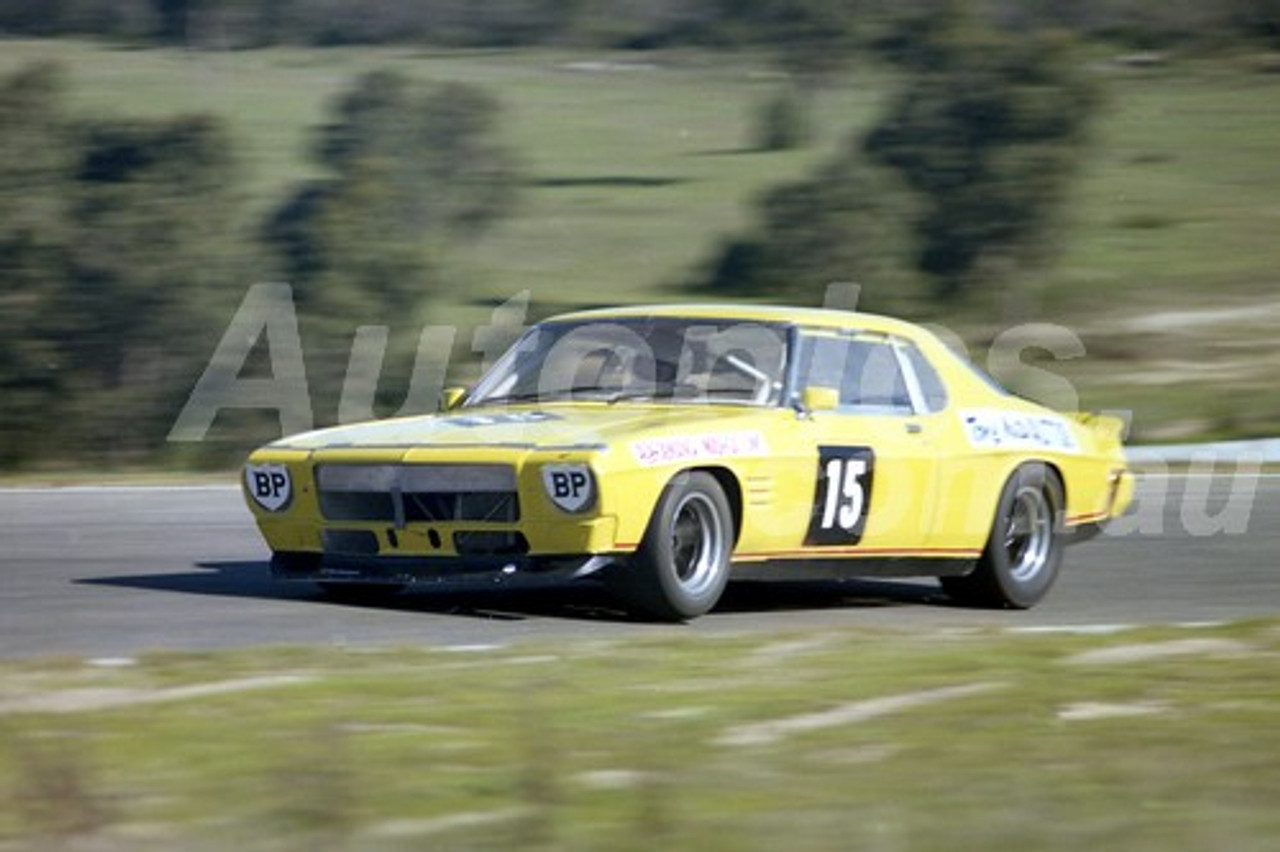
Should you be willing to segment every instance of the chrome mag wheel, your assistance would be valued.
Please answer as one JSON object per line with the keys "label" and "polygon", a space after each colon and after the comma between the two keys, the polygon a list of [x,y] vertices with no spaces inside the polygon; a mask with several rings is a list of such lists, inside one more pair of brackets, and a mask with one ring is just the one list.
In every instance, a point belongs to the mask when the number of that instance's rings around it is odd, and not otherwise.
{"label": "chrome mag wheel", "polygon": [[671,551],[672,567],[676,578],[687,594],[697,597],[704,595],[715,582],[727,555],[725,526],[716,506],[707,495],[701,492],[694,492],[685,495],[675,508],[672,526]]}
{"label": "chrome mag wheel", "polygon": [[1015,582],[1024,583],[1030,581],[1045,568],[1052,546],[1054,516],[1044,490],[1036,485],[1022,485],[1015,494],[1004,541],[1004,545],[1009,562],[1009,574]]}

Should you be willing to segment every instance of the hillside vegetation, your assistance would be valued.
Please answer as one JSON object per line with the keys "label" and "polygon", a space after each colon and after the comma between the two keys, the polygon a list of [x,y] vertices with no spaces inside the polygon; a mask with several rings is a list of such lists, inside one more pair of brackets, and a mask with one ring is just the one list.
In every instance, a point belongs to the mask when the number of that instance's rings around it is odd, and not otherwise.
{"label": "hillside vegetation", "polygon": [[[521,186],[508,215],[474,238],[452,240],[433,256],[417,307],[394,314],[380,413],[396,410],[408,356],[424,324],[458,326],[451,375],[463,380],[474,374],[470,330],[489,321],[494,306],[529,290],[532,318],[561,308],[586,304],[740,297],[699,288],[723,244],[756,226],[755,200],[772,187],[808,176],[875,123],[898,81],[892,68],[860,62],[828,74],[810,94],[808,144],[767,151],[757,142],[761,109],[786,82],[773,53],[682,48],[644,52],[550,47],[515,50],[438,50],[412,46],[326,48],[280,47],[236,52],[168,48],[136,50],[72,40],[7,41],[0,53],[0,74],[11,74],[35,61],[56,61],[66,81],[67,111],[99,120],[168,120],[183,113],[213,116],[235,150],[227,240],[242,247],[200,295],[201,328],[186,333],[191,357],[173,381],[175,393],[191,387],[251,283],[280,279],[279,265],[254,245],[267,219],[303,182],[323,176],[314,154],[316,127],[332,121],[333,103],[363,73],[388,69],[427,86],[460,83],[481,87],[496,104],[501,141],[515,155]],[[1280,172],[1272,162],[1280,140],[1279,77],[1254,54],[1149,57],[1136,65],[1097,48],[1083,69],[1103,90],[1084,153],[1054,228],[1055,249],[1039,265],[957,299],[936,301],[928,282],[900,267],[878,279],[858,273],[863,306],[948,326],[962,337],[979,363],[1001,331],[1028,321],[1062,325],[1083,342],[1084,357],[1036,362],[1071,380],[1083,407],[1133,410],[1136,439],[1258,435],[1280,432],[1280,401],[1269,388],[1268,366],[1280,359],[1277,227],[1280,223]],[[160,420],[144,442],[86,456],[97,464],[163,458],[222,464],[248,444],[273,437],[275,420],[230,411],[199,451],[162,445],[169,421]],[[382,312],[349,305],[329,328],[327,346],[342,354],[358,326],[388,321]],[[69,444],[41,429],[24,460],[61,456]],[[94,418],[108,398],[86,395],[71,417]],[[820,304],[822,287],[785,293],[785,301]],[[886,206],[886,221],[910,209]],[[5,279],[7,304],[20,297]]]}

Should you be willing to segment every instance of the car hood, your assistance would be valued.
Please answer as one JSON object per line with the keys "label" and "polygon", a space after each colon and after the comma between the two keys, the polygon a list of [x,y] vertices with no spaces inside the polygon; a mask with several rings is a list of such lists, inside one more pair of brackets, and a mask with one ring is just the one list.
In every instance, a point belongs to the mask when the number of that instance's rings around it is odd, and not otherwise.
{"label": "car hood", "polygon": [[566,449],[602,449],[616,442],[664,434],[737,430],[760,415],[761,409],[736,406],[654,406],[612,405],[584,405],[465,409],[451,413],[400,418],[328,428],[288,437],[271,444],[272,448],[302,450],[377,448],[504,446],[533,450]]}

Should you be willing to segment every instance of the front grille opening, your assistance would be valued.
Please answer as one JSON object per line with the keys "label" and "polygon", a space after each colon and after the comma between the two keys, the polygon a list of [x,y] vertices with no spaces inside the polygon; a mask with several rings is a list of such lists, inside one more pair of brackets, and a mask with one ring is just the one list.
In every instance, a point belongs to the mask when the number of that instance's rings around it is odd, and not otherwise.
{"label": "front grille opening", "polygon": [[529,552],[529,545],[524,535],[518,532],[498,531],[460,531],[453,534],[454,547],[460,556],[524,555]]}
{"label": "front grille opening", "polygon": [[358,556],[373,556],[379,553],[379,544],[376,535],[371,531],[348,530],[327,530],[322,533],[322,545],[325,553],[337,555]]}
{"label": "front grille opening", "polygon": [[378,521],[393,520],[395,516],[393,497],[391,493],[323,491],[320,494],[320,506],[323,514],[328,520],[343,521]]}
{"label": "front grille opening", "polygon": [[420,521],[429,522],[452,521],[484,521],[507,522],[519,520],[518,498],[514,493],[426,493],[416,492],[403,495],[406,522]]}
{"label": "front grille opening", "polygon": [[399,526],[412,522],[482,521],[487,522],[516,522],[520,516],[514,469],[508,466],[487,464],[479,465],[450,464],[430,465],[366,465],[322,464],[316,470],[320,509],[326,519],[336,521],[388,522]]}

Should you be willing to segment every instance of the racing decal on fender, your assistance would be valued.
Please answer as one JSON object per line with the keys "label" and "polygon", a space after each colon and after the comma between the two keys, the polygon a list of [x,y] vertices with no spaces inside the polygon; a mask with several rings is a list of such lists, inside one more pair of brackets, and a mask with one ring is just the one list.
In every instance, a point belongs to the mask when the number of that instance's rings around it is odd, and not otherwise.
{"label": "racing decal on fender", "polygon": [[631,447],[638,464],[647,467],[719,458],[766,455],[769,451],[764,437],[760,432],[752,430],[685,436],[675,436],[647,439],[633,442]]}
{"label": "racing decal on fender", "polygon": [[278,512],[288,507],[292,497],[292,488],[291,477],[287,467],[281,464],[248,464],[245,469],[245,479],[247,490],[257,504],[267,511]]}
{"label": "racing decal on fender", "polygon": [[542,475],[545,491],[557,507],[568,513],[577,513],[591,507],[595,498],[593,480],[589,468],[584,464],[553,464],[542,467]]}
{"label": "racing decal on fender", "polygon": [[810,523],[804,542],[805,546],[830,546],[857,545],[862,538],[871,504],[875,457],[874,450],[868,446],[820,446],[815,494]]}
{"label": "racing decal on fender", "polygon": [[1075,453],[1080,450],[1066,419],[1053,415],[1039,415],[992,409],[978,409],[959,411],[970,445],[979,449],[1044,449],[1061,452]]}

